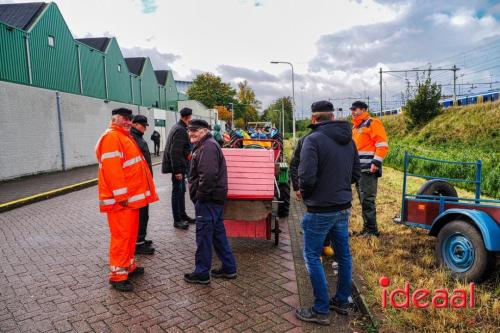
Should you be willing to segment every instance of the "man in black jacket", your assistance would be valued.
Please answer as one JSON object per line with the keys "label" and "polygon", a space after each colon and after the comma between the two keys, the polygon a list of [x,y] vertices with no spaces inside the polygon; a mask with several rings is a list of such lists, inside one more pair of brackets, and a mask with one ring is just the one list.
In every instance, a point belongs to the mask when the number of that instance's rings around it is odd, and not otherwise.
{"label": "man in black jacket", "polygon": [[[147,126],[149,126],[147,117],[140,115],[135,115],[132,121],[132,126],[130,133],[140,149],[147,163],[152,174],[153,174],[151,158],[150,152],[147,143],[144,139],[143,136],[146,130]],[[152,246],[152,240],[146,240],[147,228],[149,217],[149,204],[144,207],[139,209],[139,229],[135,253],[138,254],[154,254],[155,250]]]}
{"label": "man in black jacket", "polygon": [[[220,147],[209,131],[209,124],[203,120],[193,120],[189,126],[189,135],[191,142],[194,146],[190,170],[189,187],[190,197],[195,205],[196,219],[196,240],[197,248],[195,256],[195,272],[185,274],[184,278],[187,283],[210,284],[210,277],[232,279],[236,278],[236,262],[226,236],[223,219],[223,211],[228,189],[226,162]],[[211,270],[213,247],[222,264],[220,268]]]}
{"label": "man in black jacket", "polygon": [[[314,131],[304,140],[300,156],[299,175],[299,186],[302,197],[307,207],[307,213],[303,216],[302,227],[304,231],[304,258],[313,288],[315,298],[314,305],[309,308],[298,308],[295,315],[301,320],[329,325],[329,310],[332,309],[341,314],[348,314],[348,298],[351,294],[352,261],[349,249],[349,241],[348,222],[350,217],[352,196],[351,185],[360,178],[360,164],[356,147],[352,139],[351,128],[347,121],[333,121],[333,105],[327,101],[320,101],[312,104],[312,121]],[[328,233],[333,245],[338,265],[338,280],[335,297],[329,299],[328,290],[325,274],[320,259],[323,247],[323,243]]]}
{"label": "man in black jacket", "polygon": [[192,110],[188,108],[184,108],[180,110],[181,119],[171,129],[168,136],[164,152],[162,164],[162,173],[172,173],[172,195],[171,197],[174,222],[174,228],[184,229],[188,229],[188,223],[196,222],[186,214],[185,207],[185,196],[186,188],[185,179],[188,169],[188,161],[191,157],[189,138],[187,132],[187,126],[191,120],[192,116]]}
{"label": "man in black jacket", "polygon": [[159,156],[160,146],[160,140],[161,136],[159,132],[155,130],[154,131],[151,136],[151,139],[154,143],[154,154],[155,156]]}

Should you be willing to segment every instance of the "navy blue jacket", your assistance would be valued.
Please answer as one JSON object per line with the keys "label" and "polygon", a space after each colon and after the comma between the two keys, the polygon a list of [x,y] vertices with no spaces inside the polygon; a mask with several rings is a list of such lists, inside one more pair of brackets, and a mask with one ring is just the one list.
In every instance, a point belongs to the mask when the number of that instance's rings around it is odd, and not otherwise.
{"label": "navy blue jacket", "polygon": [[340,211],[351,207],[352,195],[351,184],[355,183],[361,176],[360,162],[357,150],[352,138],[351,126],[345,121],[329,121],[315,124],[312,133],[305,138],[300,155],[299,176],[299,187],[303,198],[309,212],[315,213]]}

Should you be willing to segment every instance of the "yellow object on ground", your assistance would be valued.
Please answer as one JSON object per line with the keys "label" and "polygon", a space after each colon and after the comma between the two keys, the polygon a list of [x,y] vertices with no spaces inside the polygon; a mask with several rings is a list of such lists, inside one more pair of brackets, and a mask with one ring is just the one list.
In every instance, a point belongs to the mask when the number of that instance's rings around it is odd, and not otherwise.
{"label": "yellow object on ground", "polygon": [[323,255],[328,256],[333,256],[334,252],[331,246],[324,246],[323,249]]}

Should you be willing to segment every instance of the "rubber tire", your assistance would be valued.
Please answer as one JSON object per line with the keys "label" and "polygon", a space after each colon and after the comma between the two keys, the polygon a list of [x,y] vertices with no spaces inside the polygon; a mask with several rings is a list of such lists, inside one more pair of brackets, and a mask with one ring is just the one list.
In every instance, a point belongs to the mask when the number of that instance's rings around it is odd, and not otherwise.
{"label": "rubber tire", "polygon": [[418,199],[418,195],[446,196],[449,197],[458,197],[457,191],[455,189],[453,185],[443,180],[437,179],[433,179],[435,180],[430,180],[424,183],[418,190],[416,194]]}
{"label": "rubber tire", "polygon": [[280,196],[279,201],[283,201],[282,202],[278,204],[278,217],[288,217],[289,213],[290,205],[290,184],[289,182],[284,184],[279,184]]}
{"label": "rubber tire", "polygon": [[[473,282],[479,282],[487,278],[488,276],[495,267],[496,258],[495,253],[487,251],[485,248],[482,236],[479,230],[469,222],[461,220],[452,220],[454,221],[447,222],[439,232],[435,250],[437,259],[439,265],[451,271],[451,275],[455,278],[462,280]],[[471,241],[475,254],[475,259],[470,269],[464,272],[454,272],[446,263],[443,254],[445,242],[449,237],[457,233],[463,235],[470,243]]]}

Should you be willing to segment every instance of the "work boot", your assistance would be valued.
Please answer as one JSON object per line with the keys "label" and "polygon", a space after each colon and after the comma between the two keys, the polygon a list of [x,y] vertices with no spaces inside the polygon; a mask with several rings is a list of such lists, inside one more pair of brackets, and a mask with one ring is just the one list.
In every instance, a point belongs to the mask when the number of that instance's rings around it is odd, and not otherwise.
{"label": "work boot", "polygon": [[377,231],[372,231],[365,229],[361,230],[363,231],[353,231],[351,235],[351,236],[358,237],[370,237],[374,236],[375,237],[379,237],[380,233]]}
{"label": "work boot", "polygon": [[134,286],[133,285],[129,280],[119,281],[112,281],[110,280],[109,282],[113,288],[119,291],[124,292],[130,292],[134,290]]}
{"label": "work boot", "polygon": [[192,224],[193,222],[194,224],[196,220],[192,218],[187,215],[186,215],[182,217],[183,220],[187,222]]}
{"label": "work boot", "polygon": [[237,273],[236,272],[232,273],[228,273],[226,272],[221,268],[217,269],[212,269],[211,272],[211,276],[215,278],[235,279],[236,279],[237,275]]}
{"label": "work boot", "polygon": [[331,298],[329,302],[329,306],[330,310],[333,310],[338,313],[344,315],[348,315],[349,311],[349,303],[341,303],[336,299],[335,298]]}
{"label": "work boot", "polygon": [[296,309],[295,314],[298,319],[303,321],[316,323],[322,325],[329,325],[330,321],[329,314],[321,314],[317,313],[312,307],[310,308],[300,308]]}
{"label": "work boot", "polygon": [[137,277],[143,275],[145,271],[144,267],[141,267],[137,266],[135,270],[131,272],[128,273],[128,277],[131,278]]}
{"label": "work boot", "polygon": [[153,255],[155,251],[155,249],[149,245],[148,246],[145,242],[141,244],[136,246],[135,254]]}
{"label": "work boot", "polygon": [[209,284],[210,282],[210,276],[208,273],[207,275],[195,273],[186,273],[184,276],[184,280],[189,283],[200,284]]}
{"label": "work boot", "polygon": [[178,229],[182,229],[183,230],[188,229],[189,225],[188,222],[184,221],[174,221],[174,227]]}
{"label": "work boot", "polygon": [[145,240],[144,243],[145,244],[149,246],[150,246],[154,243],[153,242],[152,240]]}

